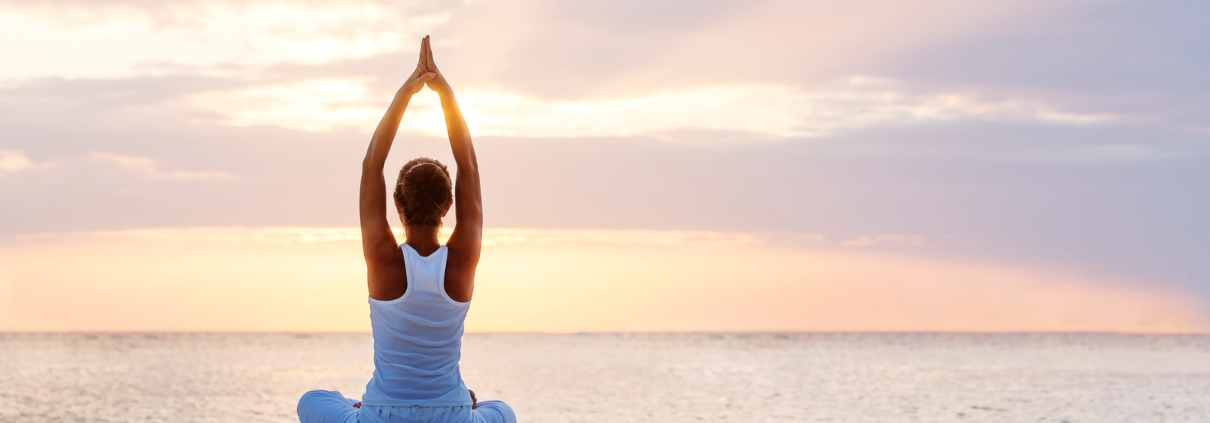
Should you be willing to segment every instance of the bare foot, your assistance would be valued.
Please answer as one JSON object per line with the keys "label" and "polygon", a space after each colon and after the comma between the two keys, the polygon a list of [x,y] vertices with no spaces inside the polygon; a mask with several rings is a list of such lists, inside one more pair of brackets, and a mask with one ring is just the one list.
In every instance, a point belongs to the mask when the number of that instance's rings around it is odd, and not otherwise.
{"label": "bare foot", "polygon": [[357,403],[353,405],[353,407],[358,409],[361,408],[362,403],[361,402],[357,402]]}
{"label": "bare foot", "polygon": [[472,399],[473,404],[472,405],[472,409],[476,409],[477,407],[477,400],[474,391],[468,389],[469,392]]}

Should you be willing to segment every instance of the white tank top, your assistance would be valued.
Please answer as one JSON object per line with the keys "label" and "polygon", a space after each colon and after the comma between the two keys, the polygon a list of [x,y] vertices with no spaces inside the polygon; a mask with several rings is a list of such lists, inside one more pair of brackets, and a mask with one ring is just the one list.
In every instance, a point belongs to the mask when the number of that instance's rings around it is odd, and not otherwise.
{"label": "white tank top", "polygon": [[459,370],[461,337],[464,330],[464,322],[470,303],[457,302],[449,297],[444,288],[444,278],[448,252],[444,245],[427,257],[422,257],[406,243],[400,246],[405,259],[407,285],[404,295],[392,301],[369,300],[374,349],[375,370],[362,401],[365,405],[388,406],[471,406],[472,402]]}

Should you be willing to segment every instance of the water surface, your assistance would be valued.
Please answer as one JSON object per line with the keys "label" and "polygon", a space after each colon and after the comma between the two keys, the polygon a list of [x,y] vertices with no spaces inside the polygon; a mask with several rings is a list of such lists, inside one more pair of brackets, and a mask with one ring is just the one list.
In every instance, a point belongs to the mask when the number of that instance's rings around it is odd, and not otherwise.
{"label": "water surface", "polygon": [[[503,399],[513,406],[522,422],[1005,422],[1204,422],[1210,418],[1210,335],[1009,334],[470,334],[464,339],[463,377],[482,399]],[[294,422],[297,398],[308,389],[331,389],[359,398],[372,372],[372,341],[368,334],[0,334],[0,422]]]}

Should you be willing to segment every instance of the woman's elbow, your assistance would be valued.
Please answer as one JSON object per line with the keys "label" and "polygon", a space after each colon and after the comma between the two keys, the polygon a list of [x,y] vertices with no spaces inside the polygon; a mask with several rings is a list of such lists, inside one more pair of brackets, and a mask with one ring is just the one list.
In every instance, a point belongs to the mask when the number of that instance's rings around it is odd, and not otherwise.
{"label": "woman's elbow", "polygon": [[363,160],[362,167],[363,172],[372,171],[377,167],[381,168],[385,164],[379,164],[377,160],[374,160],[373,156],[368,154]]}

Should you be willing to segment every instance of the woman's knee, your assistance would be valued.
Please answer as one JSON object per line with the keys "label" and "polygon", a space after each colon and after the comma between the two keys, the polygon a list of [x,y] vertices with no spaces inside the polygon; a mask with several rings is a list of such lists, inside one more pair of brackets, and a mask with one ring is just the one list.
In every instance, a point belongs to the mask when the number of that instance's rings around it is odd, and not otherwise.
{"label": "woman's knee", "polygon": [[347,421],[350,415],[356,415],[356,410],[340,392],[321,390],[313,390],[305,393],[301,396],[296,409],[300,422],[307,423],[335,423]]}
{"label": "woman's knee", "polygon": [[330,401],[332,397],[340,398],[341,395],[332,391],[320,390],[312,390],[303,394],[300,398],[298,403],[298,407],[300,410],[304,407],[318,404]]}
{"label": "woman's knee", "polygon": [[330,395],[331,391],[317,390],[313,390],[305,393],[301,396],[296,407],[296,411],[301,420],[304,416],[310,414],[309,411],[324,403],[324,398]]}
{"label": "woman's knee", "polygon": [[478,416],[475,423],[516,423],[517,421],[515,414],[511,407],[502,401],[493,400],[491,401],[484,401],[478,402],[475,412]]}

